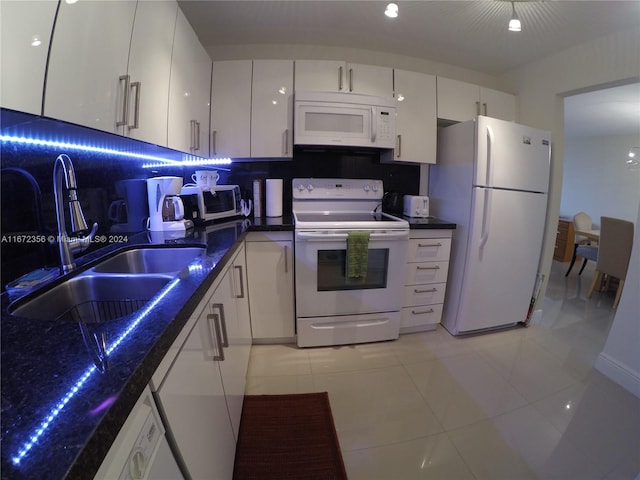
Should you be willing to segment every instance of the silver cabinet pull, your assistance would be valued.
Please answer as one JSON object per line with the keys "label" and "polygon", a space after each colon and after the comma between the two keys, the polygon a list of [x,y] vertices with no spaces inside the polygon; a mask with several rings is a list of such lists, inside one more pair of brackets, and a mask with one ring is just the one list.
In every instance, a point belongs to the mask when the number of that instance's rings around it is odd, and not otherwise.
{"label": "silver cabinet pull", "polygon": [[129,101],[130,75],[123,75],[119,77],[119,82],[124,82],[123,96],[122,111],[122,120],[116,122],[116,126],[125,126],[127,123],[128,112],[129,104],[128,99]]}
{"label": "silver cabinet pull", "polygon": [[284,262],[285,260],[284,271],[286,273],[288,273],[289,268],[288,265],[288,256],[289,256],[288,252],[289,248],[288,245],[285,245],[284,248]]}
{"label": "silver cabinet pull", "polygon": [[198,151],[200,150],[200,122],[196,121],[195,122],[196,128],[195,141],[196,139],[195,146],[195,150]]}
{"label": "silver cabinet pull", "polygon": [[420,244],[419,242],[418,247],[420,248],[435,247],[439,247],[443,245],[441,243],[427,244]]}
{"label": "silver cabinet pull", "polygon": [[195,148],[195,120],[190,120],[190,148],[189,146],[190,152],[194,152]]}
{"label": "silver cabinet pull", "polygon": [[243,267],[241,266],[234,266],[234,269],[238,269],[237,270],[239,274],[240,288],[240,294],[235,297],[237,298],[243,298],[245,297],[244,290]]}
{"label": "silver cabinet pull", "polygon": [[438,270],[441,268],[437,265],[433,266],[426,267],[420,266],[416,266],[417,270]]}
{"label": "silver cabinet pull", "polygon": [[220,313],[220,326],[222,333],[222,347],[229,347],[228,337],[227,333],[225,313],[224,304],[220,303],[213,303],[212,306],[213,309],[217,309]]}
{"label": "silver cabinet pull", "polygon": [[284,134],[284,154],[287,155],[288,155],[289,148],[288,150],[288,145],[289,139],[288,141],[289,135],[289,129],[285,129]]}
{"label": "silver cabinet pull", "polygon": [[487,104],[488,103],[483,103],[484,115],[486,116],[488,115]]}
{"label": "silver cabinet pull", "polygon": [[349,91],[352,92],[353,92],[353,70],[351,67],[348,72],[349,74]]}
{"label": "silver cabinet pull", "polygon": [[414,289],[414,293],[418,294],[421,293],[433,293],[438,291],[437,288],[431,288],[429,289],[422,289],[424,290],[418,289]]}
{"label": "silver cabinet pull", "polygon": [[341,91],[343,90],[343,68],[341,65],[339,68],[339,75],[338,90]]}
{"label": "silver cabinet pull", "polygon": [[412,314],[414,315],[427,314],[434,313],[434,309],[430,308],[430,309],[424,311],[420,311],[412,310]]}
{"label": "silver cabinet pull", "polygon": [[401,145],[402,138],[401,134],[398,134],[397,137],[397,142],[398,146],[397,151],[397,158],[400,158],[401,156]]}
{"label": "silver cabinet pull", "polygon": [[216,155],[217,154],[216,149],[216,133],[217,133],[214,129],[211,136],[212,142],[211,150],[212,150],[211,154],[214,155]]}
{"label": "silver cabinet pull", "polygon": [[208,352],[204,355],[208,360],[219,361],[224,361],[225,357],[224,356],[223,346],[221,340],[221,333],[219,323],[219,314],[212,313],[207,315],[207,324],[209,332],[209,339],[211,343],[209,351],[218,351],[217,356],[214,352],[213,356]]}
{"label": "silver cabinet pull", "polygon": [[134,120],[133,125],[129,125],[129,129],[135,129],[139,128],[139,109],[140,105],[141,87],[141,82],[131,82],[130,87],[131,92],[135,87],[136,93],[134,108]]}
{"label": "silver cabinet pull", "polygon": [[476,109],[477,115],[480,115],[481,113],[480,106],[480,102],[478,101],[476,101]]}

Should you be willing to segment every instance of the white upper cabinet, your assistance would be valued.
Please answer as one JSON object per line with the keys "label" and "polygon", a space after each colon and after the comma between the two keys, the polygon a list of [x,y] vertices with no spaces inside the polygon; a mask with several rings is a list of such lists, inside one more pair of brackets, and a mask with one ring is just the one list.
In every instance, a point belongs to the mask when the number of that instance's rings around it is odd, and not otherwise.
{"label": "white upper cabinet", "polygon": [[251,156],[255,158],[277,157],[284,158],[291,158],[293,145],[292,139],[293,107],[292,103],[293,83],[293,60],[253,60],[251,115]]}
{"label": "white upper cabinet", "polygon": [[174,0],[166,1],[138,1],[129,57],[128,75],[130,79],[128,106],[129,111],[125,135],[140,140],[164,146],[167,146],[168,112],[169,84],[171,68],[171,58],[178,5]]}
{"label": "white upper cabinet", "polygon": [[205,157],[209,155],[209,141],[211,68],[212,62],[182,11],[178,10],[172,54],[168,117],[169,121],[168,134],[168,147],[200,156]]}
{"label": "white upper cabinet", "polygon": [[479,115],[484,115],[509,121],[515,121],[516,115],[516,96],[507,93],[481,87],[477,85],[450,79],[438,77],[437,82],[438,114],[438,118],[455,121],[464,121],[472,119]]}
{"label": "white upper cabinet", "polygon": [[61,3],[51,49],[46,89],[44,115],[51,117],[134,138],[163,146],[167,146],[167,125],[169,82],[174,31],[177,11],[177,2],[171,1],[137,2],[133,1]]}
{"label": "white upper cabinet", "polygon": [[41,112],[45,70],[50,39],[57,5],[57,1],[12,1],[2,0],[0,4],[0,56],[2,64],[0,71],[0,103],[2,107],[39,115]]}
{"label": "white upper cabinet", "polygon": [[124,108],[124,81],[119,78],[126,75],[131,37],[136,9],[136,1],[120,1],[116,2],[80,2],[73,4],[61,2],[51,47],[45,97],[44,115],[114,133],[123,134]]}
{"label": "white upper cabinet", "polygon": [[213,62],[213,70],[211,88],[211,156],[219,157],[242,158],[250,157],[251,100],[252,60],[232,60],[226,61]]}
{"label": "white upper cabinet", "polygon": [[334,91],[351,92],[388,97],[393,96],[393,72],[392,68],[348,63],[340,61],[310,60],[295,60],[295,91]]}
{"label": "white upper cabinet", "polygon": [[431,75],[395,69],[394,74],[394,82],[396,110],[396,131],[397,135],[395,149],[384,153],[383,160],[418,163],[436,163],[436,137],[437,129],[436,106],[436,77]]}

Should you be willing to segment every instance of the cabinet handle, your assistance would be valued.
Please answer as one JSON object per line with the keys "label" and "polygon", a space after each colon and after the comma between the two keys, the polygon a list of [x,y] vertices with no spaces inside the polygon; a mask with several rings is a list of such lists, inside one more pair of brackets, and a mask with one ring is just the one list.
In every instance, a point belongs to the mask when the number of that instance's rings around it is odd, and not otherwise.
{"label": "cabinet handle", "polygon": [[240,295],[236,296],[236,298],[243,298],[245,297],[244,290],[244,286],[243,271],[242,266],[234,266],[234,269],[237,269],[239,274],[240,288]]}
{"label": "cabinet handle", "polygon": [[414,293],[418,294],[421,293],[433,293],[438,291],[437,288],[423,289],[416,289],[418,288],[414,289]]}
{"label": "cabinet handle", "polygon": [[416,266],[417,270],[438,270],[441,268],[437,265],[433,266],[426,267],[420,266]]}
{"label": "cabinet handle", "polygon": [[288,141],[289,133],[289,129],[285,129],[284,134],[284,154],[287,155],[289,150],[288,147],[289,139]]}
{"label": "cabinet handle", "polygon": [[480,102],[478,101],[474,102],[476,103],[476,109],[477,115],[480,115],[481,113],[480,106]]}
{"label": "cabinet handle", "polygon": [[486,116],[488,115],[487,104],[488,103],[483,103],[484,115]]}
{"label": "cabinet handle", "polygon": [[397,143],[398,145],[396,158],[400,158],[401,156],[401,141],[402,139],[401,134],[398,134],[397,137]]}
{"label": "cabinet handle", "polygon": [[206,358],[209,360],[218,361],[223,361],[225,360],[222,342],[221,341],[221,333],[219,323],[219,315],[212,313],[207,315],[207,322],[209,330],[209,335],[211,342],[211,348],[212,352],[217,346],[218,355],[214,354],[206,354]]}
{"label": "cabinet handle", "polygon": [[412,310],[412,314],[414,315],[427,314],[434,313],[434,309],[430,308],[430,309],[424,311],[420,311]]}
{"label": "cabinet handle", "polygon": [[289,249],[288,245],[285,245],[284,248],[284,262],[285,260],[284,271],[286,273],[288,273],[289,268],[288,265],[288,255],[289,257],[288,250]]}
{"label": "cabinet handle", "polygon": [[348,72],[349,74],[349,91],[352,92],[353,92],[353,70],[351,67]]}
{"label": "cabinet handle", "polygon": [[216,155],[217,154],[216,149],[216,133],[218,133],[214,130],[213,129],[211,139],[212,137],[212,155]]}
{"label": "cabinet handle", "polygon": [[420,248],[433,247],[439,247],[443,245],[440,243],[436,243],[434,244],[418,244],[419,249]]}
{"label": "cabinet handle", "polygon": [[195,147],[195,120],[190,120],[190,152],[194,153]]}
{"label": "cabinet handle", "polygon": [[122,120],[116,122],[116,126],[124,126],[127,124],[128,108],[129,104],[128,99],[129,101],[130,75],[123,75],[119,77],[119,82],[124,82],[123,96],[122,111]]}
{"label": "cabinet handle", "polygon": [[200,150],[200,122],[196,121],[196,138],[195,136],[196,142],[196,146],[195,150],[198,151]]}
{"label": "cabinet handle", "polygon": [[341,65],[339,68],[339,75],[338,90],[341,91],[343,90],[343,68]]}
{"label": "cabinet handle", "polygon": [[132,127],[130,124],[129,129],[135,129],[139,128],[139,108],[140,104],[141,86],[141,82],[134,82],[130,84],[130,88],[132,91],[135,87],[136,93],[134,108],[134,121]]}
{"label": "cabinet handle", "polygon": [[211,305],[213,309],[217,309],[220,313],[219,317],[220,319],[220,325],[222,332],[222,347],[229,347],[228,337],[227,333],[225,313],[224,308],[224,304],[220,303],[215,303]]}

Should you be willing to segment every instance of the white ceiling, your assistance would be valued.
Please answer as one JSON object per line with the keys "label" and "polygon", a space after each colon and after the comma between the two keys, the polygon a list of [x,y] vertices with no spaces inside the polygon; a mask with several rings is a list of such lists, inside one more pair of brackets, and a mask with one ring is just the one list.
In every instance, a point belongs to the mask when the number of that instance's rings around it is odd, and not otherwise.
{"label": "white ceiling", "polygon": [[[515,1],[515,10],[522,22],[522,32],[516,33],[506,30],[512,11],[511,2],[499,0],[395,1],[399,6],[399,17],[391,20],[382,14],[387,1],[351,0],[179,0],[180,6],[205,47],[263,44],[298,44],[356,48],[410,56],[458,66],[497,76],[558,51],[617,31],[640,27],[640,0],[577,1]],[[623,89],[610,94],[601,94],[593,100],[586,94],[567,102],[569,116],[582,124],[598,104],[601,108],[595,118],[602,119],[605,112],[619,113],[620,103],[635,104],[636,121],[640,116],[637,89]],[[589,106],[578,107],[580,99],[589,102]],[[601,122],[610,127],[618,122]],[[631,93],[632,97],[623,97],[622,93]],[[579,134],[577,124],[572,134]]]}

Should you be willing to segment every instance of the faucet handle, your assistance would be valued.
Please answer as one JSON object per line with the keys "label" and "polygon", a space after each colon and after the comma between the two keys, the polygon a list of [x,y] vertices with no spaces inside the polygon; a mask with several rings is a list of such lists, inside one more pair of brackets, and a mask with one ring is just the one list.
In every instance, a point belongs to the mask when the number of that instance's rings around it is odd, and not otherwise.
{"label": "faucet handle", "polygon": [[96,234],[98,226],[97,222],[94,223],[90,232],[87,236],[81,237],[71,237],[67,240],[70,250],[74,253],[83,251],[88,248]]}

